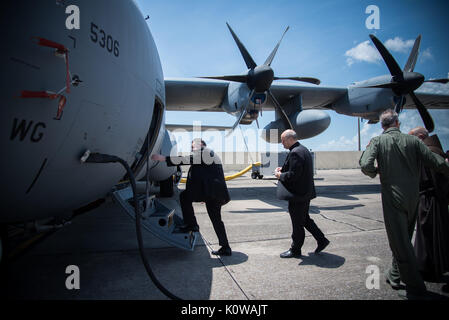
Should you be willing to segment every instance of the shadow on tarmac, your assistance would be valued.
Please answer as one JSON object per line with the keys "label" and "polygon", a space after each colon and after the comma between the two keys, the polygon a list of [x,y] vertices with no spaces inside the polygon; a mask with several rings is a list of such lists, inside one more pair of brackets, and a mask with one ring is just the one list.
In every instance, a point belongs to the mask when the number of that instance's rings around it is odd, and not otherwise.
{"label": "shadow on tarmac", "polygon": [[[248,256],[244,253],[236,251],[232,251],[232,255],[230,256],[225,256],[221,257],[221,258],[226,265],[227,266],[231,265],[235,265],[243,263],[247,261],[248,260]],[[212,257],[212,259],[219,261],[219,260],[218,256],[217,258]],[[220,262],[220,267],[222,266]]]}
{"label": "shadow on tarmac", "polygon": [[309,252],[307,256],[301,256],[302,262],[299,263],[299,266],[310,265],[314,265],[321,268],[338,268],[346,262],[345,258],[340,256],[324,252],[317,254],[313,252]]}
{"label": "shadow on tarmac", "polygon": [[[353,195],[374,194],[378,194],[381,192],[380,185],[366,184],[361,184],[359,185],[341,185],[319,186],[315,186],[316,192],[318,197],[323,197],[347,200],[360,200]],[[279,201],[276,197],[276,186],[274,183],[273,186],[252,188],[244,187],[233,187],[230,189],[231,199],[233,200],[246,199],[244,200],[253,199],[260,199],[263,193],[265,203],[266,202],[271,198]]]}
{"label": "shadow on tarmac", "polygon": [[352,210],[355,208],[364,207],[364,205],[360,204],[353,204],[355,205],[351,205],[333,206],[328,207],[322,206],[310,206],[309,213],[312,214],[319,214],[322,210],[325,211],[345,210]]}

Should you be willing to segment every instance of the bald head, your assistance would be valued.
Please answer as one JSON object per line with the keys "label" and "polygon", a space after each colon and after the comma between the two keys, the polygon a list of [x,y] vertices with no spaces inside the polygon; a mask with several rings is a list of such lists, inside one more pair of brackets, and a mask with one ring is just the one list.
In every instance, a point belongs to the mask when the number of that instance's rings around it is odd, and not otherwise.
{"label": "bald head", "polygon": [[411,130],[410,130],[409,134],[412,135],[416,136],[420,139],[423,140],[427,138],[428,138],[429,134],[427,129],[423,127],[417,127]]}
{"label": "bald head", "polygon": [[294,144],[296,143],[298,139],[297,136],[296,132],[294,130],[288,129],[289,130],[285,130],[281,135],[281,141],[285,148],[288,149]]}
{"label": "bald head", "polygon": [[200,138],[196,138],[192,140],[192,142],[191,147],[192,151],[201,150],[202,147],[206,147],[206,143]]}

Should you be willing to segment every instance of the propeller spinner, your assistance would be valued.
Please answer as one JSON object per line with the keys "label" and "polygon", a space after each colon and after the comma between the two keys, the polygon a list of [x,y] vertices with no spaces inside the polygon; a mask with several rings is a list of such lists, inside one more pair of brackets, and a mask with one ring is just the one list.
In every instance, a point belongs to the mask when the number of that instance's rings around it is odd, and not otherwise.
{"label": "propeller spinner", "polygon": [[287,128],[294,129],[289,118],[280,104],[270,90],[272,82],[275,80],[290,80],[311,83],[316,85],[320,84],[320,80],[315,78],[307,77],[275,77],[271,64],[276,54],[282,40],[289,28],[287,27],[278,43],[267,58],[263,65],[257,66],[253,59],[243,44],[232,29],[228,23],[226,23],[228,28],[238,47],[248,69],[249,69],[246,75],[212,76],[200,78],[223,80],[246,83],[251,92],[247,100],[246,104],[242,109],[241,113],[233,127],[232,132],[238,125],[247,111],[251,97],[255,94],[262,93],[267,93],[272,100],[278,113],[281,117],[284,124]]}
{"label": "propeller spinner", "polygon": [[375,37],[374,35],[370,34],[370,37],[382,57],[388,68],[392,77],[390,82],[366,87],[375,88],[390,88],[398,97],[395,109],[396,112],[400,112],[405,102],[405,96],[408,94],[412,99],[415,104],[427,130],[431,133],[434,129],[434,122],[427,109],[413,92],[417,89],[425,82],[444,83],[448,83],[449,79],[443,79],[425,80],[425,77],[421,74],[414,71],[417,60],[421,38],[420,34],[416,39],[413,48],[403,70],[399,66],[396,61],[380,40]]}

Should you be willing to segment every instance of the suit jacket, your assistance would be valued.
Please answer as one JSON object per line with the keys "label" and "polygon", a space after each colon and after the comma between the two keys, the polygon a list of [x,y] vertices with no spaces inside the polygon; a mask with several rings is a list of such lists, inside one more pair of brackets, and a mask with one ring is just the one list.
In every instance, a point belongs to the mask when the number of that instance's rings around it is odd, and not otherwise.
{"label": "suit jacket", "polygon": [[223,169],[221,161],[214,151],[208,148],[202,148],[201,150],[194,152],[190,156],[182,157],[167,157],[167,166],[187,165],[191,165],[188,172],[186,185],[186,189],[190,194],[194,202],[201,202],[212,199],[223,205],[230,201],[230,196],[225,182]]}
{"label": "suit jacket", "polygon": [[281,170],[281,174],[279,179],[283,184],[287,190],[296,195],[298,198],[292,201],[309,201],[317,196],[316,194],[313,177],[313,162],[311,154],[309,150],[298,142],[290,147],[290,151]]}

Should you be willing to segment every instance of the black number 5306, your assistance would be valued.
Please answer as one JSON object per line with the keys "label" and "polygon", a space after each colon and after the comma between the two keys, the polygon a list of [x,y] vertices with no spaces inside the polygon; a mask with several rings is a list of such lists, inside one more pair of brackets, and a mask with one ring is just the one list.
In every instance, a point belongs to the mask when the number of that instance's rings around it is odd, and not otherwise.
{"label": "black number 5306", "polygon": [[117,58],[119,55],[119,43],[116,39],[115,41],[112,36],[107,34],[103,29],[99,29],[97,25],[92,22],[91,25],[91,34],[90,39],[95,43],[99,43],[100,47],[105,48],[108,52],[113,53]]}

